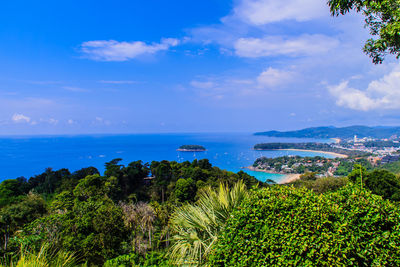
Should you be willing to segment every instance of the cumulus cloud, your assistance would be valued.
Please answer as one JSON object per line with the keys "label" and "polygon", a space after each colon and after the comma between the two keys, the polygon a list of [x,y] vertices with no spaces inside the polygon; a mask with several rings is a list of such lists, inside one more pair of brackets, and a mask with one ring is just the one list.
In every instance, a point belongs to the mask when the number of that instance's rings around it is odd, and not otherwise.
{"label": "cumulus cloud", "polygon": [[138,57],[142,55],[149,55],[154,54],[160,51],[164,51],[179,44],[179,40],[172,38],[165,38],[167,39],[162,39],[160,43],[155,43],[147,44],[141,41],[125,42],[120,42],[113,40],[104,40],[88,41],[81,44],[81,51],[89,58],[94,60],[103,61],[125,61],[133,59]]}
{"label": "cumulus cloud", "polygon": [[31,118],[22,114],[17,114],[17,113],[12,116],[12,121],[16,123],[29,123],[31,120]]}
{"label": "cumulus cloud", "polygon": [[264,71],[257,77],[257,81],[260,87],[275,87],[290,82],[294,77],[294,73],[287,71],[277,69],[270,67]]}
{"label": "cumulus cloud", "polygon": [[246,79],[241,79],[230,77],[210,77],[205,80],[194,80],[190,82],[190,86],[201,96],[219,100],[227,97],[244,96],[254,97],[255,96],[261,96],[270,93],[272,89],[283,87],[288,84],[294,81],[297,74],[296,72],[270,67],[264,70],[257,76],[250,77]]}
{"label": "cumulus cloud", "polygon": [[366,90],[361,90],[350,87],[348,81],[345,81],[335,86],[329,86],[328,88],[330,92],[336,99],[336,104],[345,107],[356,110],[367,111],[377,109],[400,109],[400,67],[398,67],[380,79],[370,82]]}
{"label": "cumulus cloud", "polygon": [[249,24],[260,25],[287,20],[306,21],[328,15],[329,11],[325,2],[320,0],[287,0],[283,1],[269,0],[243,0],[234,8],[234,15]]}
{"label": "cumulus cloud", "polygon": [[291,56],[312,55],[324,53],[338,46],[339,42],[335,39],[324,35],[306,35],[308,34],[297,37],[286,38],[279,36],[270,36],[263,38],[241,38],[236,41],[234,46],[235,52],[238,56],[252,58],[272,56],[283,55]]}

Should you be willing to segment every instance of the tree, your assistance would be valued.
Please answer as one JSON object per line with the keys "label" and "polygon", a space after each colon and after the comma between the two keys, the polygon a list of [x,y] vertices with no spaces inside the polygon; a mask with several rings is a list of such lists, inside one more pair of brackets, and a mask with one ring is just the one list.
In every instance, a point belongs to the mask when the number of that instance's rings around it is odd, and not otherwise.
{"label": "tree", "polygon": [[[127,238],[126,231],[124,226],[123,213],[122,209],[114,204],[111,197],[118,193],[116,177],[104,177],[97,175],[90,175],[81,180],[72,192],[63,192],[56,196],[52,206],[53,214],[35,221],[31,226],[26,228],[33,234],[43,237],[45,242],[52,243],[57,243],[63,250],[74,252],[91,264],[96,265],[101,265],[108,259],[117,256],[121,251],[121,243]],[[51,233],[56,230],[57,237]],[[57,239],[57,242],[52,241]]]}
{"label": "tree", "polygon": [[173,243],[170,250],[170,254],[173,261],[178,265],[184,265],[195,266],[201,264],[208,256],[222,228],[233,210],[237,208],[242,201],[247,197],[247,192],[245,184],[240,180],[231,190],[221,183],[218,193],[209,187],[203,190],[200,194],[199,201],[195,204],[187,204],[178,208],[172,216],[170,222],[171,228],[175,234],[172,239]]}
{"label": "tree", "polygon": [[154,182],[154,186],[155,186],[157,191],[161,191],[161,201],[164,202],[165,198],[165,192],[167,188],[168,184],[169,184],[173,177],[173,174],[171,166],[169,161],[164,160],[160,162],[152,162],[151,167],[152,174],[155,176]]}
{"label": "tree", "polygon": [[10,204],[14,202],[20,198],[25,192],[23,185],[27,184],[26,183],[26,181],[15,179],[10,179],[8,180],[4,180],[0,185],[0,207],[2,207]]}
{"label": "tree", "polygon": [[22,201],[8,206],[4,208],[0,211],[0,227],[2,233],[4,237],[3,242],[3,246],[4,250],[7,250],[8,242],[9,237],[16,231],[20,229],[27,223],[29,223],[42,216],[47,212],[45,202],[41,196],[29,193]]}
{"label": "tree", "polygon": [[[148,233],[149,247],[150,248],[152,247],[151,242],[152,238],[152,234],[153,224],[156,218],[155,212],[153,208],[149,205],[145,203],[141,202],[136,204],[130,203],[125,203],[121,202],[119,205],[123,212],[123,219],[124,223],[127,228],[131,233],[132,239],[131,241],[134,248],[135,253],[139,253],[146,251],[147,247],[146,246],[142,252],[142,248],[138,245],[143,245],[143,242],[139,242],[146,233]],[[139,236],[140,232],[143,236]]]}
{"label": "tree", "polygon": [[352,171],[348,176],[348,178],[351,182],[356,183],[362,186],[365,181],[363,181],[363,179],[365,180],[367,173],[366,168],[359,164],[355,164]]}
{"label": "tree", "polygon": [[314,181],[318,178],[316,177],[317,173],[315,172],[306,172],[300,176],[300,179],[304,181]]}
{"label": "tree", "polygon": [[363,51],[372,58],[373,63],[377,64],[382,63],[387,54],[392,54],[396,56],[396,58],[400,58],[400,2],[395,0],[370,0],[366,1],[358,0],[329,0],[328,3],[332,15],[334,16],[343,15],[352,11],[361,12],[365,17],[365,26],[369,28],[371,35],[376,37],[375,39],[371,38],[367,40],[364,46]]}
{"label": "tree", "polygon": [[185,179],[181,178],[176,182],[174,192],[175,196],[178,201],[183,202],[188,201],[193,199],[196,193],[196,187],[195,183],[191,178]]}
{"label": "tree", "polygon": [[366,187],[370,190],[375,194],[379,195],[386,199],[396,200],[396,201],[400,200],[400,180],[393,174],[386,170],[374,170],[366,176],[365,183]]}

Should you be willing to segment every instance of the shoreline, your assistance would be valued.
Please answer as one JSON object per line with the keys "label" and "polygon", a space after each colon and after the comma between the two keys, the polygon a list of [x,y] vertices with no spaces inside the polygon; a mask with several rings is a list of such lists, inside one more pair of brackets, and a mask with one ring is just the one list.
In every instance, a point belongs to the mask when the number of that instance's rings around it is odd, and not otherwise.
{"label": "shoreline", "polygon": [[[298,149],[269,149],[271,150],[288,151],[296,151],[309,152],[313,152],[317,153],[326,154],[332,155],[341,158],[348,158],[348,155],[338,153],[334,152],[322,151],[318,150],[314,150]],[[255,150],[262,151],[269,151],[267,150],[259,149],[255,149]]]}
{"label": "shoreline", "polygon": [[301,175],[302,174],[292,173],[288,174],[284,173],[279,173],[266,170],[257,168],[252,166],[247,166],[249,167],[243,167],[246,169],[257,172],[263,172],[273,174],[279,174],[284,176],[284,178],[276,184],[284,184],[292,182],[299,179]]}

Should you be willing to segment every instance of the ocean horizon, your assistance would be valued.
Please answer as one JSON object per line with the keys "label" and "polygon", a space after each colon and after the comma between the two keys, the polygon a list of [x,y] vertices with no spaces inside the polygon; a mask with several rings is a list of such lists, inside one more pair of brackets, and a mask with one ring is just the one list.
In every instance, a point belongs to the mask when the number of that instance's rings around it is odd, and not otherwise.
{"label": "ocean horizon", "polygon": [[[260,156],[277,157],[287,155],[312,156],[324,156],[332,159],[332,155],[317,152],[281,150],[265,151],[256,151],[252,149],[255,144],[265,142],[331,142],[327,139],[278,138],[262,136],[256,136],[251,133],[164,133],[160,134],[153,133],[149,134],[100,134],[70,135],[0,136],[0,180],[11,179],[23,176],[27,178],[42,173],[47,167],[56,170],[62,168],[67,168],[72,172],[82,168],[92,166],[97,168],[102,174],[104,170],[104,164],[116,158],[122,158],[121,164],[127,164],[132,161],[141,160],[145,162],[167,160],[181,162],[207,158],[215,166],[229,171],[236,172],[242,170],[262,181],[269,179],[279,182],[285,177],[284,175],[250,171],[242,168],[251,165]],[[207,150],[203,152],[187,152],[175,151],[178,147],[187,144],[203,145]]]}

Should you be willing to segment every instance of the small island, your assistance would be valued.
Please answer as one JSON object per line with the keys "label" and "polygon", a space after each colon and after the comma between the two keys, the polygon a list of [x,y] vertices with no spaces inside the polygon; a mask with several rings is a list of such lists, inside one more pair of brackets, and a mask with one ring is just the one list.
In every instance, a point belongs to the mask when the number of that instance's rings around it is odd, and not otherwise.
{"label": "small island", "polygon": [[184,145],[180,146],[177,150],[177,151],[188,152],[201,152],[206,151],[206,148],[200,145]]}

